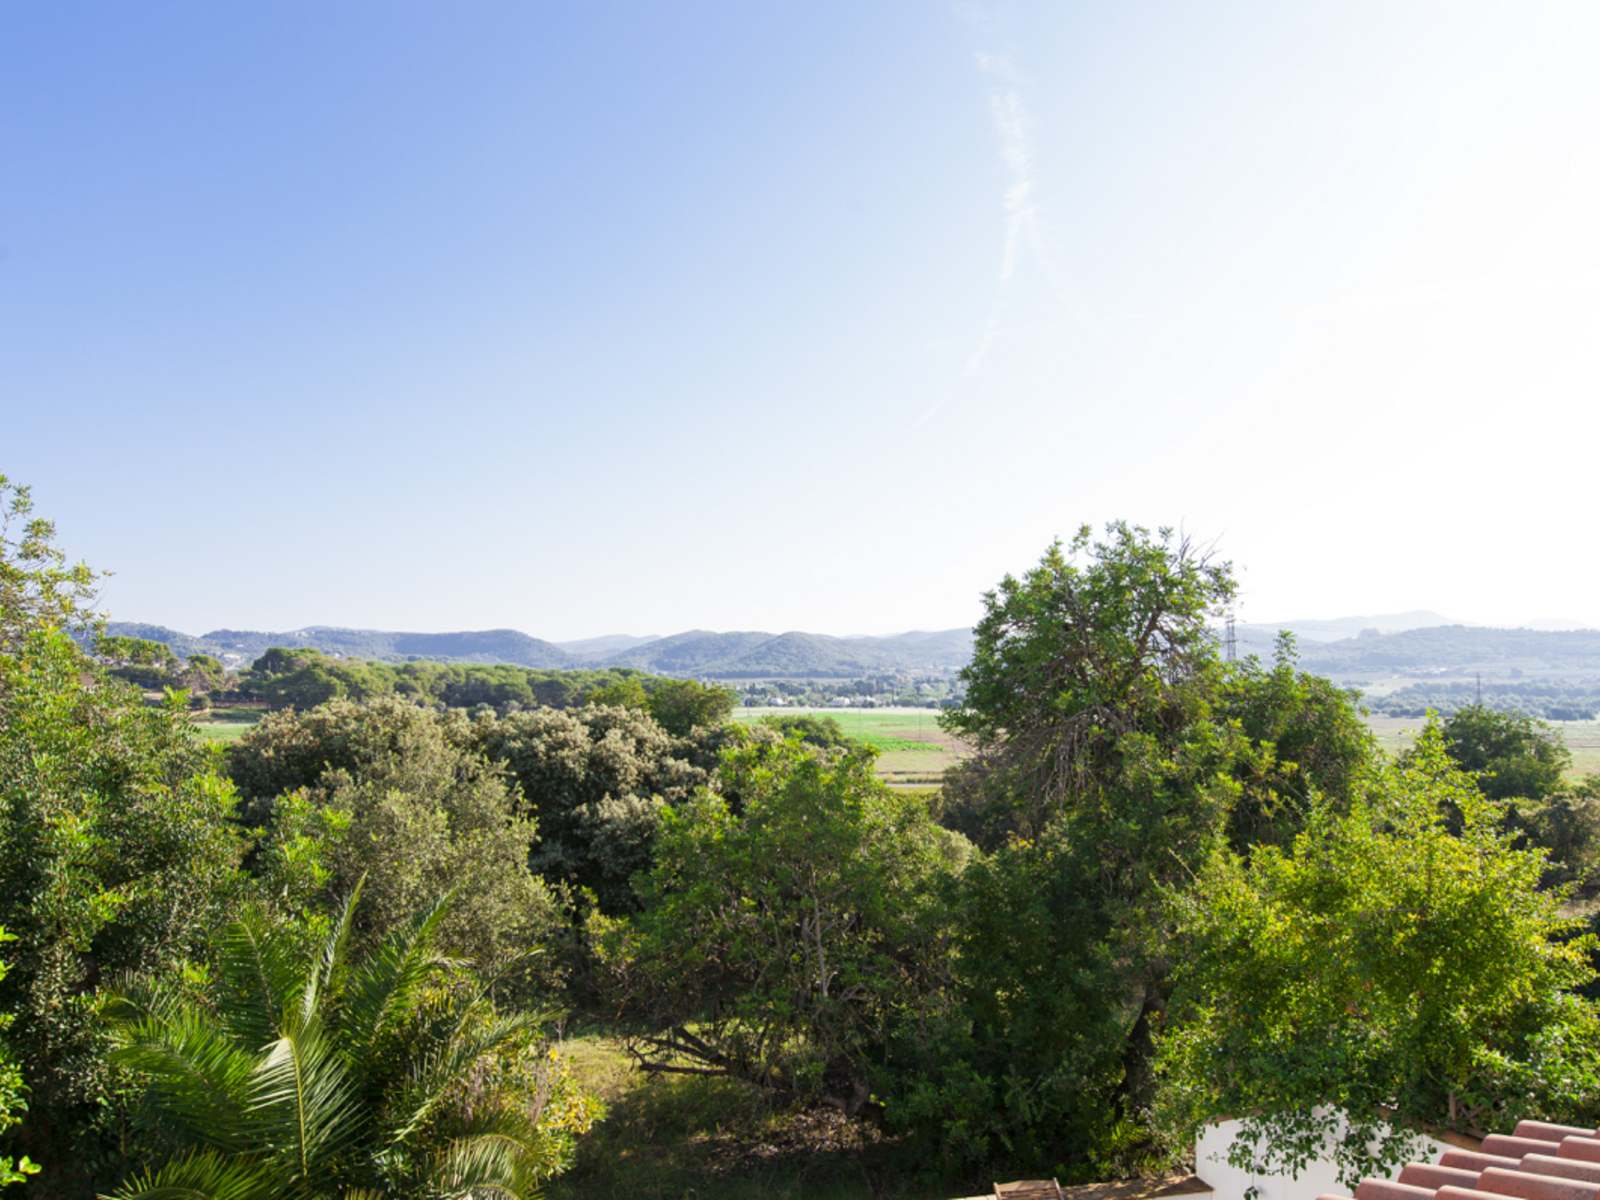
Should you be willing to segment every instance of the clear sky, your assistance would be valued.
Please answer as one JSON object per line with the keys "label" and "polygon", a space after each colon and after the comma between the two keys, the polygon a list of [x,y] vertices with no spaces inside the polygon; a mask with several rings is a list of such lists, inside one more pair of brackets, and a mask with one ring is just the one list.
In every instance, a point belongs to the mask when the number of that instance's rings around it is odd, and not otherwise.
{"label": "clear sky", "polygon": [[69,549],[116,574],[104,597],[114,616],[192,630],[336,624],[429,630],[510,626],[551,638],[702,627],[881,632],[972,621],[981,591],[1080,524],[1121,516],[1212,537],[1241,570],[1248,621],[1429,608],[1472,621],[1600,620],[1600,70],[1600,6],[1593,3],[822,3],[94,3],[24,0],[0,12],[0,470],[29,483]]}

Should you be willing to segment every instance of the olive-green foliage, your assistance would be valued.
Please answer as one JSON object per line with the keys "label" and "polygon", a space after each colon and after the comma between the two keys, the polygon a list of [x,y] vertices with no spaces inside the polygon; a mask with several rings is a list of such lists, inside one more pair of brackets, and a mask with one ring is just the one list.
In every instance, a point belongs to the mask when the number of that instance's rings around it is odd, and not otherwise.
{"label": "olive-green foliage", "polygon": [[1575,785],[1564,778],[1572,763],[1570,752],[1554,728],[1528,715],[1475,704],[1463,707],[1441,721],[1444,747],[1454,763],[1476,779],[1479,790],[1490,798],[1507,801],[1505,823],[1533,845],[1549,853],[1547,882],[1576,884],[1586,895],[1600,885],[1600,776]]}
{"label": "olive-green foliage", "polygon": [[[1515,847],[1496,806],[1448,758],[1443,730],[1431,724],[1405,763],[1367,775],[1345,812],[1326,802],[1313,805],[1307,826],[1286,846],[1258,845],[1245,856],[1218,846],[1185,903],[1177,982],[1159,1058],[1162,1121],[1176,1139],[1185,1140],[1201,1123],[1228,1115],[1245,1117],[1235,1162],[1259,1172],[1293,1170],[1332,1141],[1345,1181],[1392,1167],[1414,1151],[1407,1127],[1464,1113],[1469,1124],[1502,1129],[1524,1115],[1592,1124],[1600,1117],[1600,1026],[1593,1008],[1570,992],[1591,977],[1582,941],[1562,941],[1572,927],[1558,916],[1562,896],[1540,888],[1544,854]],[[1336,1137],[1336,1112],[1349,1114],[1349,1130]],[[1449,828],[1449,813],[1459,813],[1459,834]]]}
{"label": "olive-green foliage", "polygon": [[270,648],[255,661],[239,683],[240,693],[278,708],[293,706],[305,709],[335,698],[362,700],[395,694],[454,708],[473,708],[484,704],[501,712],[537,705],[564,708],[588,702],[591,695],[605,688],[633,685],[642,689],[640,673],[624,670],[556,670],[500,664],[471,664],[419,661],[400,664],[371,660],[333,657],[315,649],[303,648]]}
{"label": "olive-green foliage", "polygon": [[392,693],[395,689],[395,670],[384,664],[355,660],[335,659],[316,650],[272,648],[259,657],[241,682],[240,693],[278,708],[294,706],[304,710],[337,698],[367,699]]}
{"label": "olive-green foliage", "polygon": [[643,711],[648,709],[649,699],[641,679],[636,676],[630,676],[599,687],[588,695],[587,700],[589,704],[629,708]]}
{"label": "olive-green foliage", "polygon": [[984,599],[985,614],[975,628],[973,661],[960,673],[967,690],[963,703],[943,716],[946,727],[976,743],[975,771],[1004,779],[1008,829],[1030,837],[1071,806],[1090,807],[1110,789],[1127,790],[1127,772],[1175,776],[1159,783],[1165,793],[1212,768],[1184,748],[1190,731],[1207,719],[1221,666],[1205,619],[1235,593],[1231,570],[1172,537],[1119,523],[1108,526],[1106,541],[1094,542],[1085,526],[1065,549],[1057,542],[1022,579],[1007,575]]}
{"label": "olive-green foliage", "polygon": [[183,661],[166,643],[136,637],[101,635],[93,641],[93,656],[111,675],[146,689],[183,688],[196,697],[221,689],[227,679],[223,663],[211,655],[196,654]]}
{"label": "olive-green foliage", "polygon": [[176,685],[181,661],[166,644],[145,639],[122,636],[101,636],[94,643],[95,657],[115,676],[145,688],[159,688]]}
{"label": "olive-green foliage", "polygon": [[129,985],[113,1006],[119,1062],[148,1082],[139,1136],[166,1151],[162,1165],[131,1176],[115,1194],[121,1199],[181,1195],[254,1200],[377,1196],[439,1199],[475,1196],[533,1197],[542,1181],[569,1163],[575,1134],[585,1129],[596,1113],[540,1051],[535,1017],[497,1012],[481,984],[441,949],[449,905],[442,903],[399,923],[368,954],[351,956],[354,896],[341,909],[320,945],[306,949],[297,931],[274,925],[263,910],[249,907],[221,933],[214,978],[199,988],[168,981]]}
{"label": "olive-green foliage", "polygon": [[148,707],[132,688],[98,677],[67,636],[38,630],[0,657],[0,921],[18,937],[11,970],[0,986],[0,1010],[16,1014],[12,1037],[32,1093],[29,1122],[20,1132],[20,1143],[51,1168],[50,1190],[67,1193],[106,1167],[113,1084],[95,1011],[95,984],[113,973],[132,969],[171,970],[198,953],[243,886],[237,869],[242,847],[233,825],[235,794],[176,706]]}
{"label": "olive-green foliage", "polygon": [[[9,1047],[4,1041],[0,1041],[0,1138],[21,1122],[27,1109],[26,1089],[20,1067]],[[0,1156],[0,1188],[23,1181],[29,1176],[37,1173],[41,1169],[24,1154],[20,1158],[10,1155]],[[14,1016],[0,1013],[0,1034],[10,1028]],[[0,926],[0,944],[16,940],[14,936]],[[0,984],[4,980],[9,965],[0,960]]]}
{"label": "olive-green foliage", "polygon": [[457,893],[441,932],[443,946],[496,970],[547,941],[562,919],[557,897],[527,867],[537,829],[502,771],[472,748],[469,722],[460,713],[442,713],[393,697],[362,704],[339,699],[309,711],[273,713],[227,751],[230,770],[251,803],[252,817],[266,827],[254,868],[284,909],[330,913],[336,897],[347,894],[359,878],[368,880],[357,933],[368,943],[421,909],[448,887]]}
{"label": "olive-green foliage", "polygon": [[851,1114],[864,1111],[873,1093],[892,1094],[899,1074],[925,1064],[928,1028],[949,1004],[950,936],[945,891],[969,852],[964,840],[937,827],[919,800],[898,796],[875,778],[870,754],[823,758],[794,739],[775,753],[763,748],[729,754],[728,771],[741,774],[742,814],[710,790],[664,812],[654,865],[643,886],[644,911],[613,928],[602,943],[624,1007],[643,1029],[636,1047],[650,1069],[668,1069],[686,1057],[701,1070],[743,1078],[796,1101],[825,1102]]}
{"label": "olive-green foliage", "polygon": [[675,736],[687,738],[695,729],[717,727],[728,720],[736,700],[736,695],[730,688],[704,684],[692,679],[656,679],[649,685],[647,706],[650,713],[661,726]]}
{"label": "olive-green foliage", "polygon": [[493,763],[503,765],[519,786],[525,803],[538,820],[539,838],[531,863],[543,876],[593,891],[603,912],[623,912],[635,907],[630,877],[649,866],[662,805],[680,800],[706,781],[706,772],[689,762],[690,744],[669,735],[647,713],[615,706],[589,706],[573,710],[535,709],[472,721],[469,743]]}
{"label": "olive-green foliage", "polygon": [[589,705],[624,707],[646,712],[673,736],[687,737],[697,730],[714,728],[726,722],[737,699],[736,693],[726,687],[704,684],[696,680],[646,676],[634,673],[629,673],[586,692],[584,702]]}

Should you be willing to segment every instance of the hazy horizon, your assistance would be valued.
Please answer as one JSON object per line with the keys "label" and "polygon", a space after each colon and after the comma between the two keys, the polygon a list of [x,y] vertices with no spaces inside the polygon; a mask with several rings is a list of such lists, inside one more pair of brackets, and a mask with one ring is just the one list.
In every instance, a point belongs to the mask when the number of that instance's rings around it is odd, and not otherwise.
{"label": "hazy horizon", "polygon": [[[918,626],[870,632],[852,630],[843,632],[809,627],[764,627],[748,624],[714,628],[701,624],[660,633],[642,634],[623,629],[558,637],[528,627],[469,625],[423,629],[404,629],[366,624],[331,624],[323,621],[299,625],[275,625],[245,626],[233,622],[191,629],[162,621],[111,613],[110,620],[161,627],[194,637],[222,630],[287,633],[310,629],[372,630],[426,634],[480,632],[493,629],[508,629],[559,645],[570,645],[616,638],[628,638],[643,642],[694,632],[726,634],[759,632],[773,634],[802,633],[842,639],[883,638],[922,633],[940,633],[972,625]],[[1358,613],[1324,616],[1276,617],[1239,623],[1263,627],[1332,622],[1378,621],[1421,614],[1442,618],[1447,615],[1435,611],[1418,609],[1399,613]],[[1502,624],[1469,621],[1446,617],[1442,624],[1502,628],[1524,628],[1547,632],[1589,630],[1597,627],[1558,619],[1540,619]]]}
{"label": "hazy horizon", "polygon": [[443,7],[291,2],[264,6],[35,6],[8,11],[2,148],[11,184],[0,195],[0,471],[32,487],[69,553],[115,573],[103,597],[113,616],[194,631],[331,625],[415,631],[508,628],[563,642],[631,628],[899,631],[971,625],[983,591],[1086,521],[1183,526],[1238,566],[1241,620],[1255,624],[1434,608],[1468,624],[1600,623],[1600,570],[1585,565],[1600,420],[1600,161],[1580,151],[1600,124],[1599,7],[1577,3],[1128,6],[929,5]]}

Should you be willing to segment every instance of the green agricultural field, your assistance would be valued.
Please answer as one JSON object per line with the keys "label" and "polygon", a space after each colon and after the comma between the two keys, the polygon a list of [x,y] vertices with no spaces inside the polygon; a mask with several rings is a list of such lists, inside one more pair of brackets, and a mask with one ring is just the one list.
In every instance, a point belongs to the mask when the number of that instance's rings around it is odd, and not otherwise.
{"label": "green agricultural field", "polygon": [[219,707],[196,713],[193,722],[196,729],[207,740],[225,743],[235,741],[252,728],[265,714],[265,710],[259,707],[240,706],[236,707]]}
{"label": "green agricultural field", "polygon": [[878,775],[896,787],[937,787],[945,770],[968,753],[962,743],[938,726],[938,710],[921,708],[840,709],[830,708],[808,709],[777,707],[751,707],[735,710],[734,720],[752,723],[766,716],[780,715],[829,717],[837,721],[847,735],[879,750]]}

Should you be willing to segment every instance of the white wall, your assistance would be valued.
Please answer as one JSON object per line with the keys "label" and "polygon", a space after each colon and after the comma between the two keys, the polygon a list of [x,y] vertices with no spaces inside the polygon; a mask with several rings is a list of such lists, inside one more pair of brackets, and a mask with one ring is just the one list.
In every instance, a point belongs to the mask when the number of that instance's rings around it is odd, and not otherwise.
{"label": "white wall", "polygon": [[[1226,1153],[1237,1134],[1241,1123],[1235,1119],[1206,1127],[1197,1139],[1195,1173],[1213,1189],[1214,1200],[1244,1200],[1248,1188],[1255,1187],[1258,1200],[1313,1200],[1321,1194],[1352,1195],[1354,1188],[1339,1182],[1336,1166],[1330,1158],[1308,1163],[1297,1179],[1284,1175],[1257,1175],[1229,1166]],[[1433,1162],[1451,1146],[1424,1134],[1415,1161]]]}

